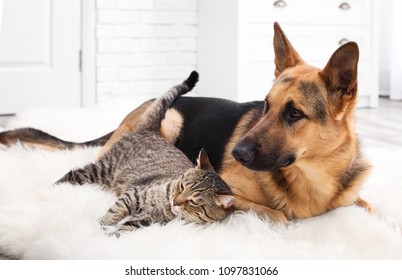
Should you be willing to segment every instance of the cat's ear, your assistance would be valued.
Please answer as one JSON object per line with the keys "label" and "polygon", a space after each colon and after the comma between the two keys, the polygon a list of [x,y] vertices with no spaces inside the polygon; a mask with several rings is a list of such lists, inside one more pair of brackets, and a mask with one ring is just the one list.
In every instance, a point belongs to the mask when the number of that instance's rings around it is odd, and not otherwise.
{"label": "cat's ear", "polygon": [[222,195],[218,194],[217,197],[218,205],[224,206],[222,207],[225,209],[227,209],[234,205],[236,201],[236,198],[232,195]]}
{"label": "cat's ear", "polygon": [[210,162],[206,152],[205,153],[205,149],[201,149],[201,150],[198,157],[197,164],[197,168],[210,171],[214,171],[214,169],[211,163]]}

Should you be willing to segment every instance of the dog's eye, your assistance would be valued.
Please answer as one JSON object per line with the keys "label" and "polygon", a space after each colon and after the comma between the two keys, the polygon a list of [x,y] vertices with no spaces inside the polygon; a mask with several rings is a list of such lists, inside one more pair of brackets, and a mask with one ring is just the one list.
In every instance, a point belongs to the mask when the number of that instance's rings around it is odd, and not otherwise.
{"label": "dog's eye", "polygon": [[303,111],[296,108],[293,101],[288,101],[285,106],[285,108],[282,113],[282,118],[284,121],[290,125],[292,125],[300,120],[304,118],[308,119],[308,118],[303,112]]}
{"label": "dog's eye", "polygon": [[290,111],[290,116],[291,118],[297,120],[295,119],[299,119],[303,117],[303,113],[300,110],[293,108]]}

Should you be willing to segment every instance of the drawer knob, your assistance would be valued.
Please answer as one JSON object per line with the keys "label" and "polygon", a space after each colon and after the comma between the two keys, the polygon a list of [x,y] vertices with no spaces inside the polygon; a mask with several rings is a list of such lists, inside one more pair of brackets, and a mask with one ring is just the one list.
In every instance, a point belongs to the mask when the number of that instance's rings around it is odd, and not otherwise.
{"label": "drawer knob", "polygon": [[339,9],[343,10],[347,10],[351,9],[351,7],[349,3],[345,2],[344,2],[339,5]]}
{"label": "drawer knob", "polygon": [[349,40],[345,38],[342,38],[338,43],[339,45],[343,45],[349,42]]}
{"label": "drawer knob", "polygon": [[278,0],[276,1],[272,4],[276,7],[282,8],[287,6],[287,3],[285,1],[281,0]]}

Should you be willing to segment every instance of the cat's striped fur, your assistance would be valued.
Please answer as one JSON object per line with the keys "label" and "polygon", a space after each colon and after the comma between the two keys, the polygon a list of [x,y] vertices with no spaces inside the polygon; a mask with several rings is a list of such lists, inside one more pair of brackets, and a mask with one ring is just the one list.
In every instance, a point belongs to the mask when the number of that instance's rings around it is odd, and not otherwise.
{"label": "cat's striped fur", "polygon": [[55,184],[66,182],[76,184],[97,184],[102,186],[104,190],[109,190],[120,196],[117,201],[101,219],[101,224],[115,234],[155,223],[166,223],[179,216],[187,220],[199,223],[205,223],[224,219],[229,213],[235,199],[228,185],[214,171],[205,152],[201,150],[197,166],[193,165],[189,159],[176,147],[160,136],[160,124],[166,111],[179,96],[185,94],[193,88],[198,80],[198,73],[193,71],[184,82],[170,89],[167,93],[156,99],[146,112],[141,123],[136,131],[122,138],[105,154],[93,164],[89,164],[82,168],[70,171]]}

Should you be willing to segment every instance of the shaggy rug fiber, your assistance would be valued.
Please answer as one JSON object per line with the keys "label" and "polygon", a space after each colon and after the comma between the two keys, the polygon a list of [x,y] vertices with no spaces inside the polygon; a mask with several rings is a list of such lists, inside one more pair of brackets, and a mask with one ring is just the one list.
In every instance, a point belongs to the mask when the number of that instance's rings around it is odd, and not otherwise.
{"label": "shaggy rug fiber", "polygon": [[[402,259],[402,149],[370,149],[364,151],[374,167],[370,176],[363,184],[362,197],[371,203],[378,212],[377,216],[370,215],[362,209],[354,206],[337,209],[318,217],[293,222],[286,228],[258,217],[253,213],[236,213],[222,222],[206,226],[201,226],[176,220],[164,226],[154,225],[116,238],[105,236],[98,225],[98,219],[115,202],[115,197],[93,186],[74,186],[66,184],[54,188],[52,183],[72,168],[81,166],[95,159],[97,149],[82,149],[53,152],[29,148],[18,144],[10,148],[0,147],[0,254],[13,258],[32,259],[263,259]],[[82,109],[44,110],[34,109],[26,111],[2,129],[30,126],[42,129],[65,139],[75,141],[87,140],[101,135],[114,129],[125,115],[140,103],[124,101],[113,104]]]}

